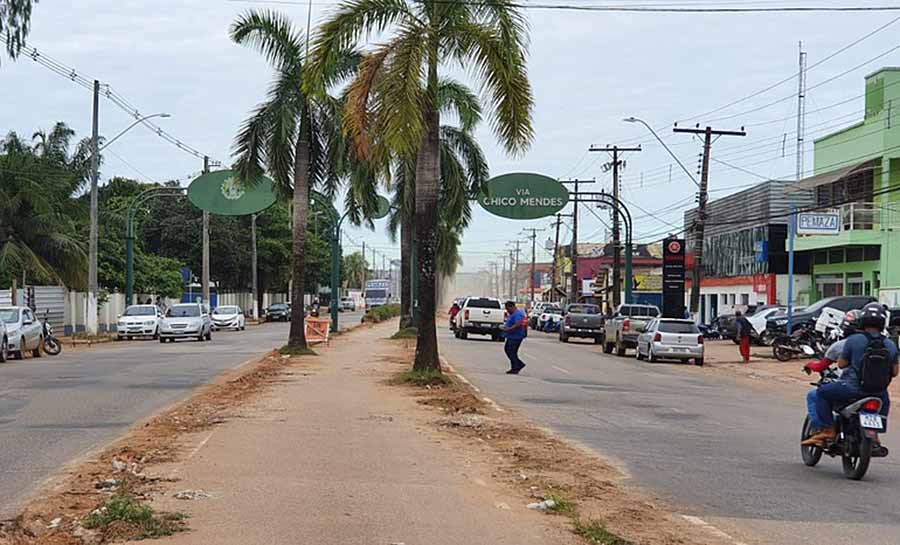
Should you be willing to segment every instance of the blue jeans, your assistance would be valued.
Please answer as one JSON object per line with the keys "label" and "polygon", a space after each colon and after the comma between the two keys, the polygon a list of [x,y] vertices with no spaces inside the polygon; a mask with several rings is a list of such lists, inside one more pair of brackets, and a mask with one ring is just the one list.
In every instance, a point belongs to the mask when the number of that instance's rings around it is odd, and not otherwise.
{"label": "blue jeans", "polygon": [[820,430],[826,427],[821,421],[818,416],[817,405],[816,406],[817,400],[816,396],[818,391],[817,387],[808,391],[806,401],[808,413],[812,430]]}
{"label": "blue jeans", "polygon": [[885,425],[890,406],[890,400],[887,390],[877,395],[872,395],[861,392],[857,386],[840,381],[827,384],[819,387],[814,397],[817,416],[822,428],[832,427],[834,423],[833,416],[833,407],[844,404],[850,400],[866,397],[878,397],[882,399],[881,415],[885,417]]}
{"label": "blue jeans", "polygon": [[515,370],[525,366],[525,365],[518,356],[518,351],[522,343],[523,339],[510,339],[508,337],[505,341],[504,350],[510,362],[511,369]]}

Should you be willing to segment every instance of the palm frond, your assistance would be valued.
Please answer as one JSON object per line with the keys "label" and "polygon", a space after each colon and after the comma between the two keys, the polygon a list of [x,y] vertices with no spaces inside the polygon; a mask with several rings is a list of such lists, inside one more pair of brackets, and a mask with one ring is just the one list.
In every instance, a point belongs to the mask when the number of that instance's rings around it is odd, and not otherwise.
{"label": "palm frond", "polygon": [[481,105],[477,96],[465,85],[455,80],[447,78],[442,78],[439,83],[438,90],[438,106],[441,111],[454,114],[459,118],[461,128],[465,131],[471,131],[481,120],[482,116]]}
{"label": "palm frond", "polygon": [[303,58],[303,41],[302,34],[294,30],[292,23],[286,15],[270,10],[250,10],[244,14],[240,15],[230,28],[231,39],[236,43],[254,48],[259,52],[272,64],[280,68],[286,65],[299,65]]}

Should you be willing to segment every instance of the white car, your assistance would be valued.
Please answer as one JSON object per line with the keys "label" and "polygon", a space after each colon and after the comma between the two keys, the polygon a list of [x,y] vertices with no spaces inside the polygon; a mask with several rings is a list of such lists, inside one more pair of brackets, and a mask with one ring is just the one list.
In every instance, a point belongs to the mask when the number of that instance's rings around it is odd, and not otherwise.
{"label": "white car", "polygon": [[6,362],[8,358],[8,335],[5,323],[0,319],[0,363]]}
{"label": "white car", "polygon": [[563,320],[563,310],[559,305],[547,304],[543,306],[537,321],[537,325],[536,329],[543,331],[550,325],[553,330],[557,329],[550,324],[559,325],[557,324]]}
{"label": "white car", "polygon": [[212,329],[217,331],[222,329],[245,330],[245,316],[242,310],[236,306],[219,306],[212,313]]}
{"label": "white car", "polygon": [[649,322],[644,330],[638,337],[635,353],[636,359],[641,360],[645,358],[651,363],[664,359],[673,359],[682,361],[693,359],[695,364],[702,367],[704,359],[704,339],[697,326],[693,321],[680,319],[654,318]]}
{"label": "white car", "polygon": [[163,343],[179,339],[192,338],[201,342],[211,340],[212,324],[208,308],[205,304],[193,303],[183,303],[174,305],[168,310],[166,315],[160,322],[159,342]]}
{"label": "white car", "polygon": [[31,309],[27,307],[15,306],[0,307],[0,321],[5,324],[7,340],[7,351],[14,359],[22,359],[25,352],[30,351],[34,357],[42,357],[41,353],[43,329],[41,321],[36,320]]}
{"label": "white car", "polygon": [[132,305],[126,308],[125,312],[118,317],[117,324],[117,333],[116,338],[121,341],[126,338],[130,340],[135,337],[149,337],[154,339],[158,338],[159,332],[159,323],[162,318],[162,314],[158,307],[154,305],[142,304],[144,305]]}

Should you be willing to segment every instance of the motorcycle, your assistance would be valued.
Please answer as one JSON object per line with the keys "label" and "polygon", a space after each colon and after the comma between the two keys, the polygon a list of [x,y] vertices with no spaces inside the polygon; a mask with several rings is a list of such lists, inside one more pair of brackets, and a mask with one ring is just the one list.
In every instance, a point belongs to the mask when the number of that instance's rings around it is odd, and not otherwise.
{"label": "motorcycle", "polygon": [[779,361],[784,362],[790,361],[793,357],[802,355],[820,357],[825,353],[815,332],[810,329],[801,327],[793,331],[791,335],[779,335],[772,343],[774,357]]}
{"label": "motorcycle", "polygon": [[[823,447],[813,446],[801,446],[801,454],[803,462],[810,467],[817,465],[823,454],[833,457],[841,457],[844,475],[851,480],[861,480],[866,473],[872,458],[888,457],[888,449],[880,444],[877,434],[885,429],[883,419],[879,412],[883,403],[879,397],[864,397],[841,407],[835,407],[835,423],[837,427],[837,437]],[[803,370],[809,375],[816,369],[821,377],[811,385],[818,387],[835,381],[840,377],[834,367],[829,366],[830,362],[823,360],[819,362],[810,362]],[[801,437],[803,441],[812,434],[811,424],[808,415],[804,420]]]}
{"label": "motorcycle", "polygon": [[52,327],[48,319],[48,311],[47,311],[42,322],[42,328],[43,332],[42,336],[43,340],[43,350],[47,355],[54,356],[60,354],[62,349],[62,343],[54,336]]}

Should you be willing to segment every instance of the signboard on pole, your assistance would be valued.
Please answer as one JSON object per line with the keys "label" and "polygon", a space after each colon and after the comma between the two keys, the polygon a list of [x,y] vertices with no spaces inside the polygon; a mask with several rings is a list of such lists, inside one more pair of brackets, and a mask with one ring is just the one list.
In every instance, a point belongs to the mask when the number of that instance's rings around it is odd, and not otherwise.
{"label": "signboard on pole", "polygon": [[663,241],[663,277],[662,281],[663,303],[662,313],[664,318],[683,318],[685,309],[685,239],[668,238]]}
{"label": "signboard on pole", "polygon": [[232,170],[222,170],[205,174],[192,181],[188,190],[188,198],[196,207],[217,215],[248,215],[260,212],[275,203],[276,198],[273,189],[273,183],[271,179],[264,177],[255,185],[241,184]]}
{"label": "signboard on pole", "polygon": [[796,233],[800,235],[839,235],[841,231],[841,221],[840,214],[836,212],[801,212],[796,214],[796,218],[797,224]]}
{"label": "signboard on pole", "polygon": [[540,174],[530,173],[512,173],[495,177],[488,181],[485,192],[478,197],[478,201],[485,210],[492,214],[505,218],[521,220],[537,219],[553,215],[559,211],[569,202],[569,191],[555,179]]}

